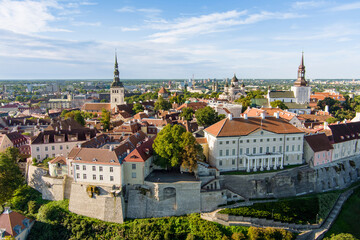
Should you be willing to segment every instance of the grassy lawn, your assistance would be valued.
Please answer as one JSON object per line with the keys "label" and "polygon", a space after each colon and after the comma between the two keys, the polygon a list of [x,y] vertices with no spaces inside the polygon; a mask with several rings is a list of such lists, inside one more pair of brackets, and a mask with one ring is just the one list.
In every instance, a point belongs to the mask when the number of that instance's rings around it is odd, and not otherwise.
{"label": "grassy lawn", "polygon": [[255,203],[254,205],[247,207],[242,207],[230,209],[225,209],[219,212],[221,213],[238,216],[254,217],[272,219],[284,222],[302,224],[314,224],[326,218],[326,217],[340,194],[339,192],[332,192],[330,193],[314,194],[309,196],[286,199],[283,199],[276,202],[260,203]]}
{"label": "grassy lawn", "polygon": [[293,168],[306,165],[307,164],[297,164],[299,165],[294,165],[284,166],[284,168],[282,169],[272,170],[268,170],[253,172],[254,171],[249,172],[243,171],[233,171],[219,173],[222,175],[247,175],[258,174],[267,173],[283,171],[284,170]]}
{"label": "grassy lawn", "polygon": [[343,206],[341,211],[333,226],[331,228],[326,234],[326,237],[328,237],[332,234],[346,233],[350,233],[355,236],[355,237],[360,238],[360,222],[359,224],[360,218],[360,188],[357,188]]}

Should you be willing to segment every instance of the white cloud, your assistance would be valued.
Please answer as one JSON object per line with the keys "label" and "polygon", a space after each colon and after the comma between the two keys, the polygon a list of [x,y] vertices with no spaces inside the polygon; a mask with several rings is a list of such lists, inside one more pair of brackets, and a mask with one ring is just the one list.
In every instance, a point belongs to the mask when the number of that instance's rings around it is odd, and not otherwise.
{"label": "white cloud", "polygon": [[360,2],[355,2],[353,3],[345,4],[334,7],[329,9],[331,11],[344,11],[360,9]]}
{"label": "white cloud", "polygon": [[304,1],[302,2],[296,2],[292,4],[292,7],[296,9],[301,9],[314,8],[322,6],[326,4],[326,2],[324,1]]}
{"label": "white cloud", "polygon": [[91,26],[96,27],[101,26],[101,23],[99,22],[73,22],[72,25],[77,26]]}
{"label": "white cloud", "polygon": [[114,11],[121,12],[128,12],[130,13],[139,12],[151,14],[160,14],[162,11],[160,9],[152,8],[136,8],[129,6],[125,6],[119,9],[117,9]]}
{"label": "white cloud", "polygon": [[125,6],[119,9],[116,9],[117,12],[134,12],[137,10],[134,8],[129,6]]}
{"label": "white cloud", "polygon": [[33,33],[51,31],[67,31],[63,29],[51,28],[48,23],[56,20],[56,16],[52,15],[49,9],[52,8],[61,8],[55,1],[43,1],[39,2],[35,1],[18,1],[2,0],[0,3],[0,29],[6,30],[19,33]]}
{"label": "white cloud", "polygon": [[[220,13],[214,13],[197,17],[183,18],[177,19],[173,22],[168,22],[156,24],[152,24],[150,27],[156,30],[160,30],[160,31],[149,36],[151,41],[161,43],[173,43],[179,40],[198,35],[202,35],[217,32],[225,31],[234,26],[249,24],[253,24],[262,21],[272,19],[286,19],[302,17],[302,15],[291,13],[280,13],[263,11],[259,13],[247,15],[247,11],[241,11],[234,10]],[[246,16],[242,19],[240,18]]]}
{"label": "white cloud", "polygon": [[135,31],[139,31],[140,29],[141,28],[131,27],[133,28],[129,27],[121,27],[121,31],[126,32]]}

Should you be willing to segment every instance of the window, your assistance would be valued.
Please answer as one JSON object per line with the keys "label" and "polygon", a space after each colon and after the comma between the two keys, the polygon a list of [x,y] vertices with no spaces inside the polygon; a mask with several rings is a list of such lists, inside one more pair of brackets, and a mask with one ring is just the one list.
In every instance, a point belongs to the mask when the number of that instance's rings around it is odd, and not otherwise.
{"label": "window", "polygon": [[136,168],[136,164],[132,164],[132,169],[135,170]]}
{"label": "window", "polygon": [[263,152],[263,148],[261,147],[260,146],[259,153],[262,153]]}
{"label": "window", "polygon": [[249,154],[249,148],[246,148],[246,154]]}
{"label": "window", "polygon": [[271,141],[269,140],[271,139],[267,139],[267,142]]}
{"label": "window", "polygon": [[226,156],[229,156],[229,149],[226,149]]}
{"label": "window", "polygon": [[92,166],[92,171],[96,171],[96,166]]}
{"label": "window", "polygon": [[101,175],[99,176],[100,180],[103,180],[103,175]]}
{"label": "window", "polygon": [[282,152],[282,146],[279,146],[279,152]]}
{"label": "window", "polygon": [[253,154],[256,154],[256,148],[254,146],[253,150]]}
{"label": "window", "polygon": [[52,154],[52,157],[55,157],[55,154]]}
{"label": "window", "polygon": [[235,144],[235,141],[232,141],[233,144]]}
{"label": "window", "polygon": [[256,139],[254,139],[253,142],[256,143]]}
{"label": "window", "polygon": [[222,150],[219,151],[219,156],[222,156],[223,152],[222,154]]}
{"label": "window", "polygon": [[219,141],[219,144],[222,145],[224,143],[221,141]]}
{"label": "window", "polygon": [[110,181],[113,181],[114,179],[114,177],[112,176],[110,176]]}
{"label": "window", "polygon": [[300,145],[298,145],[298,151],[300,151]]}
{"label": "window", "polygon": [[235,160],[233,158],[232,162],[232,165],[235,165]]}
{"label": "window", "polygon": [[79,165],[76,165],[76,170],[79,170],[80,166],[79,168]]}
{"label": "window", "polygon": [[220,160],[219,163],[220,166],[222,166],[222,160]]}
{"label": "window", "polygon": [[263,142],[263,139],[260,139],[260,142]]}
{"label": "window", "polygon": [[286,146],[286,152],[290,151],[289,150],[289,146]]}
{"label": "window", "polygon": [[40,148],[38,147],[36,147],[36,151],[40,151]]}
{"label": "window", "polygon": [[40,160],[40,155],[37,155],[37,159]]}
{"label": "window", "polygon": [[46,151],[48,151],[48,147],[46,145],[45,150]]}
{"label": "window", "polygon": [[101,166],[99,166],[99,171],[102,172],[103,171],[103,167]]}
{"label": "window", "polygon": [[301,137],[298,137],[298,140],[301,140]]}
{"label": "window", "polygon": [[87,179],[87,178],[86,174],[83,174],[83,179]]}
{"label": "window", "polygon": [[282,141],[282,138],[280,138],[279,141]]}
{"label": "window", "polygon": [[48,158],[49,156],[47,153],[45,157]]}
{"label": "window", "polygon": [[277,147],[273,146],[273,152],[276,152],[276,148]]}
{"label": "window", "polygon": [[295,140],[295,137],[293,137],[293,140]]}
{"label": "window", "polygon": [[55,146],[52,146],[52,150],[55,150]]}
{"label": "window", "polygon": [[70,146],[66,145],[66,149],[69,149],[69,147]]}
{"label": "window", "polygon": [[80,174],[78,172],[76,175],[77,180],[78,179],[80,179]]}
{"label": "window", "polygon": [[276,138],[273,138],[273,141],[276,141]]}
{"label": "window", "polygon": [[269,147],[267,145],[266,149],[266,153],[269,153]]}
{"label": "window", "polygon": [[61,144],[59,147],[60,150],[63,150],[63,146]]}
{"label": "window", "polygon": [[239,164],[242,164],[242,159],[240,159],[239,162]]}
{"label": "window", "polygon": [[113,172],[113,167],[110,167],[110,172]]}
{"label": "window", "polygon": [[249,143],[249,140],[246,140],[247,143]]}
{"label": "window", "polygon": [[240,143],[243,143],[243,140],[240,140]]}
{"label": "window", "polygon": [[295,145],[292,145],[292,151],[296,150],[295,149]]}
{"label": "window", "polygon": [[96,175],[93,175],[93,180],[96,180]]}
{"label": "window", "polygon": [[136,172],[132,172],[132,178],[136,178]]}
{"label": "window", "polygon": [[227,146],[229,143],[229,141],[226,141]]}
{"label": "window", "polygon": [[243,153],[243,149],[241,148],[239,149],[240,153],[238,154],[242,155]]}
{"label": "window", "polygon": [[235,155],[235,149],[232,149],[232,155]]}
{"label": "window", "polygon": [[289,138],[287,136],[286,140],[289,141]]}
{"label": "window", "polygon": [[297,155],[297,160],[301,159],[300,158],[300,155]]}

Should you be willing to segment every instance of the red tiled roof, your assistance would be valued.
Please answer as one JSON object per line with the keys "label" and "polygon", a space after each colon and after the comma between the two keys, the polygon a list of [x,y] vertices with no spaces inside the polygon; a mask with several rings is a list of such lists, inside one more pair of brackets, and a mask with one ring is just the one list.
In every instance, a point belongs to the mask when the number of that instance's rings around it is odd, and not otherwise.
{"label": "red tiled roof", "polygon": [[[29,218],[27,218],[21,214],[13,211],[9,212],[11,213],[2,213],[0,216],[0,229],[6,229],[6,231],[4,235],[7,236],[11,235],[11,236],[15,237],[19,234],[16,232],[15,233],[14,227],[18,225],[22,228],[20,229],[23,230],[26,228],[24,224],[23,225],[23,220],[27,219]],[[34,220],[29,219],[29,224]]]}
{"label": "red tiled roof", "polygon": [[143,143],[129,154],[129,155],[126,156],[124,160],[126,162],[145,162],[148,158],[152,156],[153,152],[153,150],[152,145],[155,138],[155,137],[152,138]]}
{"label": "red tiled roof", "polygon": [[327,151],[328,151],[334,148],[333,147],[330,142],[326,134],[322,133],[321,134],[311,135],[306,136],[304,137],[306,141],[314,152]]}
{"label": "red tiled roof", "polygon": [[167,93],[169,92],[163,87],[161,87],[158,93],[162,94]]}
{"label": "red tiled roof", "polygon": [[63,156],[58,156],[56,157],[50,161],[48,162],[52,164],[56,163],[59,163],[65,165],[66,163],[66,158]]}
{"label": "red tiled roof", "polygon": [[263,119],[256,117],[246,119],[242,118],[234,118],[230,120],[226,118],[220,121],[205,129],[209,133],[217,137],[240,136],[247,135],[257,130],[262,129],[267,131],[276,133],[280,134],[289,133],[302,133],[302,131],[295,127],[291,124],[279,118],[271,117],[267,117]]}

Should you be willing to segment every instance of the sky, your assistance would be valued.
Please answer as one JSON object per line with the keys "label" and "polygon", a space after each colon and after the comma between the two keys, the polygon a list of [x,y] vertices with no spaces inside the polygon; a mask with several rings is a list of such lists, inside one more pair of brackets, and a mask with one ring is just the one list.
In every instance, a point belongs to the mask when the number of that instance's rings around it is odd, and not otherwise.
{"label": "sky", "polygon": [[78,1],[64,0],[38,1],[34,0],[18,1],[0,0],[0,79],[111,79],[113,74],[115,50],[118,56],[120,79],[161,79],[212,78],[231,78],[235,72],[239,79],[296,79],[302,52],[304,52],[307,79],[332,78],[360,78],[360,1],[333,0],[305,1],[253,0],[160,0],[101,0]]}

